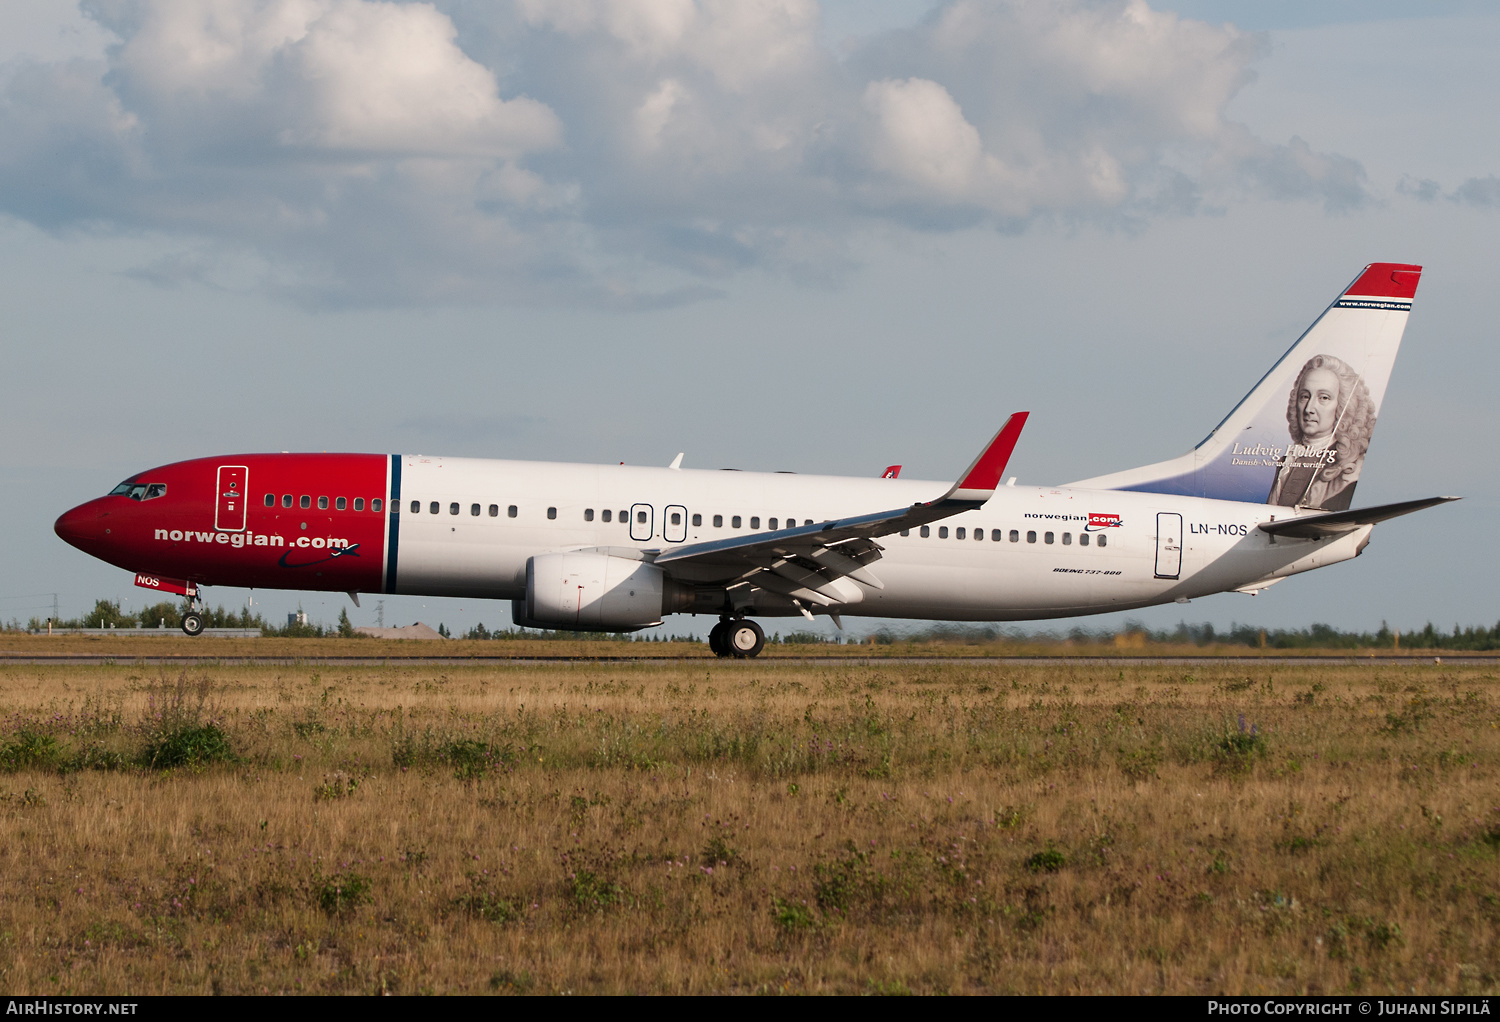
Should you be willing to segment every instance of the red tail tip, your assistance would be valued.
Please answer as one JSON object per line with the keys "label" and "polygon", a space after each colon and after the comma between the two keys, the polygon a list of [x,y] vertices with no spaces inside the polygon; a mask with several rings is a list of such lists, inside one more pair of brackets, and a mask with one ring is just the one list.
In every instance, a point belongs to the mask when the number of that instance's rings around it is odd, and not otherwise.
{"label": "red tail tip", "polygon": [[1417,288],[1422,270],[1421,265],[1376,263],[1369,265],[1359,277],[1346,291],[1345,295],[1413,299]]}

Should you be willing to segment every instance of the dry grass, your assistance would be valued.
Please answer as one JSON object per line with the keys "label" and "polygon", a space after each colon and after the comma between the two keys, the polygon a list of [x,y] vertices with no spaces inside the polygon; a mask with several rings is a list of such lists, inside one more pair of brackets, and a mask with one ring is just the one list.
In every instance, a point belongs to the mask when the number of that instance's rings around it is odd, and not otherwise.
{"label": "dry grass", "polygon": [[[136,666],[0,666],[0,811],[0,988],[19,993],[636,991],[645,992],[1493,992],[1500,983],[1500,717],[1492,668],[1433,665],[1193,666],[709,663],[456,667],[212,667],[184,676]],[[227,740],[233,760],[215,761],[214,733]]]}

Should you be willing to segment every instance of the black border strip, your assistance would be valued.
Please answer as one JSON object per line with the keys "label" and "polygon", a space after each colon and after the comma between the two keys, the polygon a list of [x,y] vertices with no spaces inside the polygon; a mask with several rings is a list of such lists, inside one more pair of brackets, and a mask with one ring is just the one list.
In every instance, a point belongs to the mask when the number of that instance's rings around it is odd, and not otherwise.
{"label": "black border strip", "polygon": [[1382,310],[1411,312],[1412,302],[1399,300],[1359,299],[1352,299],[1342,298],[1334,304],[1336,308]]}
{"label": "black border strip", "polygon": [[397,578],[401,489],[401,456],[393,454],[391,458],[391,479],[390,492],[387,506],[388,534],[386,574],[384,592],[391,594],[395,594]]}

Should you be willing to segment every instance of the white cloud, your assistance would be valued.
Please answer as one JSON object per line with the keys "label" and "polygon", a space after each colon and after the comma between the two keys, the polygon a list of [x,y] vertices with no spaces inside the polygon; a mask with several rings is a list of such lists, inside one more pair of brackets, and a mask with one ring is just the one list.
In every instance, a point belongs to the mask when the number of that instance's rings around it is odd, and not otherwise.
{"label": "white cloud", "polygon": [[577,300],[639,304],[707,293],[699,282],[763,264],[804,279],[848,262],[841,250],[873,223],[937,230],[982,223],[1017,231],[1039,217],[1129,224],[1243,198],[1322,202],[1328,209],[1354,208],[1366,199],[1360,166],[1300,141],[1274,146],[1224,118],[1225,106],[1248,81],[1263,39],[1128,2],[953,0],[914,27],[875,35],[841,56],[822,46],[816,0],[528,0],[463,10],[463,35],[439,5],[360,0],[85,0],[85,11],[118,41],[101,61],[12,62],[0,88],[0,208],[49,228],[148,229],[179,237],[195,257],[161,264],[202,267],[204,244],[265,260],[265,286],[311,301]]}

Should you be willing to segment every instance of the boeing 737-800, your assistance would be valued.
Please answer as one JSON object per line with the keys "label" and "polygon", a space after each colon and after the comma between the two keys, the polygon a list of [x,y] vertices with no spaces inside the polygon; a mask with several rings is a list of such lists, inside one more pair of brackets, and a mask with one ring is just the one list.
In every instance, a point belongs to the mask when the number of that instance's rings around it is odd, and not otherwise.
{"label": "boeing 737-800", "polygon": [[[629,631],[654,626],[673,613],[717,615],[709,645],[720,656],[754,657],[765,641],[755,617],[841,615],[973,621],[1024,620],[1122,611],[1230,591],[1255,593],[1291,575],[1353,558],[1365,548],[1375,523],[1455,498],[1438,497],[1355,510],[1351,505],[1420,275],[1419,266],[1372,263],[1325,311],[1204,441],[1177,459],[1056,487],[999,485],[1027,413],[1014,413],[952,486],[892,477],[873,479],[680,469],[576,464],[378,454],[251,454],[183,461],[141,473],[58,518],[55,532],[71,545],[136,574],[136,584],[198,600],[201,586],[217,585],[371,593],[511,600],[516,625],[562,630]],[[190,612],[182,626],[191,635],[203,630],[201,615]]]}

